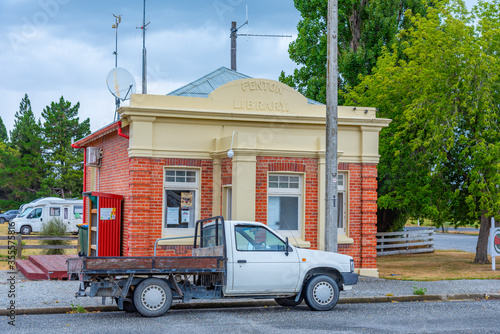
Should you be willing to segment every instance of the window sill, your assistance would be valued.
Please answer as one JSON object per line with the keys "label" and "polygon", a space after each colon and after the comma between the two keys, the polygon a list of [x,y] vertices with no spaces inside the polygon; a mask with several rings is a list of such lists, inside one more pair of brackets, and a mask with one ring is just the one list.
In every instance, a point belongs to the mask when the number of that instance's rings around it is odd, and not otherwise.
{"label": "window sill", "polygon": [[168,238],[187,237],[187,238],[178,239],[164,240],[162,240],[158,241],[158,246],[192,246],[194,243],[194,239],[195,238],[190,235],[171,235],[167,236],[162,236],[162,238]]}
{"label": "window sill", "polygon": [[351,238],[347,237],[347,235],[343,234],[338,234],[338,235],[337,239],[339,244],[353,244],[354,242],[355,241]]}
{"label": "window sill", "polygon": [[311,246],[310,242],[308,241],[306,241],[301,238],[290,238],[289,236],[289,243],[296,247],[303,248],[310,248]]}

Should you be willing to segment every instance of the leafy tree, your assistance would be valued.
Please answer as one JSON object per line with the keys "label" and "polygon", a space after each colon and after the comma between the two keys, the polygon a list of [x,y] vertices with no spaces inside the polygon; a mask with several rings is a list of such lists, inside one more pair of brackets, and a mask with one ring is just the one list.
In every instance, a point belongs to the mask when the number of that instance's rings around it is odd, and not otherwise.
{"label": "leafy tree", "polygon": [[9,200],[18,193],[19,189],[16,182],[16,170],[17,164],[19,160],[19,152],[14,149],[10,148],[4,143],[0,141],[0,199],[4,200]]}
{"label": "leafy tree", "polygon": [[44,156],[50,167],[50,176],[47,181],[51,188],[56,188],[61,190],[63,197],[66,195],[79,196],[83,187],[82,183],[83,177],[83,152],[80,150],[75,150],[71,148],[71,143],[89,134],[90,132],[90,120],[87,119],[80,123],[78,115],[80,104],[72,106],[70,102],[61,97],[58,103],[53,102],[43,110],[42,115],[44,119],[43,128],[44,146]]}
{"label": "leafy tree", "polygon": [[0,142],[7,142],[8,140],[8,135],[7,130],[5,126],[1,117],[0,118]]}
{"label": "leafy tree", "polygon": [[[401,41],[395,38],[400,28],[407,28],[411,26],[410,17],[412,13],[425,14],[426,10],[427,0],[347,0],[338,3],[338,42],[339,88],[344,91],[359,84],[359,75],[366,75],[371,73],[372,69],[381,53],[383,47]],[[326,102],[326,97],[327,15],[328,0],[294,0],[295,6],[302,15],[302,19],[298,24],[298,38],[290,44],[289,50],[290,58],[301,66],[291,75],[286,76],[283,71],[280,76],[280,81],[296,89],[309,98],[322,102]],[[342,96],[338,96],[342,104]]]}
{"label": "leafy tree", "polygon": [[40,189],[41,181],[46,175],[46,167],[42,155],[41,122],[36,120],[31,108],[31,104],[27,94],[20,103],[19,109],[15,115],[14,129],[11,132],[11,141],[9,150],[3,150],[1,159],[5,162],[5,167],[0,173],[0,178],[5,190],[8,195],[4,194],[4,198],[21,202],[28,202],[36,198],[36,194]]}
{"label": "leafy tree", "polygon": [[[500,58],[500,1],[494,0],[490,3],[480,1],[470,14],[461,0],[454,0],[429,9],[426,18],[419,15],[412,17],[413,28],[402,30],[399,36],[404,42],[383,52],[372,75],[365,76],[360,83],[347,97],[348,102],[365,105],[377,105],[380,109],[380,115],[392,118],[393,122],[387,131],[382,132],[381,143],[381,173],[383,195],[379,198],[379,205],[389,208],[402,208],[411,214],[427,217],[440,224],[449,221],[456,225],[473,222],[481,224],[476,253],[475,263],[487,263],[487,243],[489,231],[489,217],[500,218],[500,131],[499,127],[500,111]],[[405,59],[398,58],[398,52],[403,52]]]}

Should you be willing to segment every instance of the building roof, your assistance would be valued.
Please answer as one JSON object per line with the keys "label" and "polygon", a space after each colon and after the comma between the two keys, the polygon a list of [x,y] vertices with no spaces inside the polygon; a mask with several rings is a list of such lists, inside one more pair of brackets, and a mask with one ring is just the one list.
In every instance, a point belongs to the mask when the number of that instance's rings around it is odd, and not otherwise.
{"label": "building roof", "polygon": [[246,75],[227,68],[226,67],[222,67],[190,83],[167,94],[168,95],[180,96],[195,97],[207,97],[212,91],[225,84],[232,81],[240,79],[247,79],[252,77]]}
{"label": "building roof", "polygon": [[[167,95],[193,97],[203,97],[207,98],[212,91],[225,84],[232,81],[242,79],[247,79],[252,78],[247,75],[230,69],[225,67],[222,67],[190,83],[167,94]],[[309,99],[308,100],[308,104],[322,105],[319,102]]]}

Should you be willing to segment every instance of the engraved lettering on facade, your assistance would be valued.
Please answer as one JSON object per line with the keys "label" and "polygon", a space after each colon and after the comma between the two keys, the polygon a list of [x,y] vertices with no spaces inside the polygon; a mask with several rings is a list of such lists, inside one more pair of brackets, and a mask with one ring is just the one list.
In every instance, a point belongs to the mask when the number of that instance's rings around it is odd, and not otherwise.
{"label": "engraved lettering on facade", "polygon": [[233,100],[233,105],[234,109],[256,110],[263,111],[269,111],[288,112],[288,103],[272,101],[256,100],[252,100],[243,99],[239,100]]}
{"label": "engraved lettering on facade", "polygon": [[248,91],[246,90],[255,91],[265,91],[272,92],[277,94],[282,95],[283,91],[283,87],[277,83],[260,80],[246,80],[241,83],[242,91]]}

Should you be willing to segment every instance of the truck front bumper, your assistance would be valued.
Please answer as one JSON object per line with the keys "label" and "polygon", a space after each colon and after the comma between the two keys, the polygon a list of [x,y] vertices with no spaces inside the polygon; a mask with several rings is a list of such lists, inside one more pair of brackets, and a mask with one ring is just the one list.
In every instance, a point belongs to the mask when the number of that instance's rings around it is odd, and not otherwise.
{"label": "truck front bumper", "polygon": [[354,273],[341,273],[343,281],[343,284],[346,286],[353,285],[357,284],[358,280],[358,274]]}

